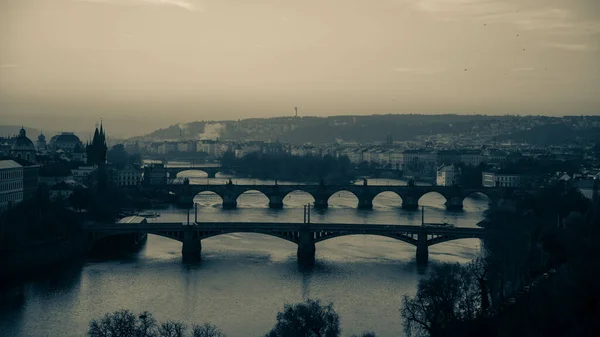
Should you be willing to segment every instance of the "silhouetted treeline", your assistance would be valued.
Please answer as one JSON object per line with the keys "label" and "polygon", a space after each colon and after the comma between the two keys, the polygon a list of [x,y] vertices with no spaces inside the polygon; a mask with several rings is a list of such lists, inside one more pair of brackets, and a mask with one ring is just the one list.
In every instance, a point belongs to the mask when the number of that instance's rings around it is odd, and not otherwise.
{"label": "silhouetted treeline", "polygon": [[420,282],[417,294],[414,298],[404,297],[402,314],[407,332],[420,336],[532,336],[582,336],[595,335],[600,327],[600,263],[600,201],[597,197],[591,201],[582,196],[579,191],[562,183],[540,190],[537,194],[511,200],[506,200],[494,205],[487,212],[481,225],[494,234],[484,239],[484,255],[468,266],[442,266]]}
{"label": "silhouetted treeline", "polygon": [[48,190],[43,184],[38,190],[34,198],[22,202],[10,209],[0,214],[0,247],[4,250],[16,250],[24,248],[31,245],[55,239],[67,238],[77,233],[81,217],[75,212],[67,208],[63,202],[50,200]]}
{"label": "silhouetted treeline", "polygon": [[[103,318],[91,320],[88,332],[88,337],[184,337],[188,336],[195,337],[226,337],[216,326],[209,323],[205,323],[201,325],[192,324],[191,326],[179,321],[167,321],[159,324],[150,312],[146,312],[136,315],[128,310],[121,310],[110,314],[106,314]],[[283,311],[277,314],[277,323],[264,337],[341,337],[340,319],[332,304],[323,305],[320,301],[309,299],[303,302],[295,304],[286,304]],[[350,337],[377,337],[373,332],[364,332],[359,335],[353,335]]]}
{"label": "silhouetted treeline", "polygon": [[221,164],[225,167],[244,167],[243,173],[248,174],[249,177],[260,179],[274,179],[309,182],[319,182],[322,180],[328,184],[340,184],[347,183],[354,179],[353,172],[353,165],[347,157],[335,158],[329,155],[323,157],[313,156],[294,156],[287,154],[282,154],[272,155],[257,153],[251,153],[241,158],[236,158],[230,151],[223,156]]}

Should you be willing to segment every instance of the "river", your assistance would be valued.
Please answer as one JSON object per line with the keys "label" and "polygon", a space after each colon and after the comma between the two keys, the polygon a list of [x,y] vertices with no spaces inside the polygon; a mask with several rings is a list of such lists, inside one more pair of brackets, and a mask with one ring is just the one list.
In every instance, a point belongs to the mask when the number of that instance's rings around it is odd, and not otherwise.
{"label": "river", "polygon": [[[316,244],[316,266],[310,271],[300,271],[296,261],[296,246],[286,241],[265,235],[244,233],[218,236],[203,240],[202,262],[197,265],[181,264],[181,243],[165,238],[149,235],[147,242],[140,252],[109,260],[88,260],[83,264],[40,275],[22,284],[23,296],[19,303],[0,304],[0,335],[15,337],[58,336],[85,336],[90,319],[123,308],[138,312],[148,309],[159,320],[175,319],[188,323],[212,322],[230,337],[263,335],[274,325],[277,312],[282,309],[284,304],[311,298],[333,303],[341,319],[342,337],[372,329],[380,337],[404,336],[399,310],[402,296],[414,294],[419,280],[428,271],[417,267],[415,261],[415,247],[389,238],[373,236],[353,236],[336,238]],[[258,192],[247,192],[238,198],[238,210],[221,210],[221,199],[214,194],[198,195],[195,200],[199,205],[199,221],[270,221],[303,222],[303,205],[313,200],[307,193],[295,192],[284,198],[284,210],[272,210],[267,207],[268,199]],[[329,210],[312,212],[312,222],[400,224],[421,224],[421,212],[401,210],[401,199],[393,193],[381,193],[373,202],[374,210],[356,210],[357,199],[349,192],[339,192],[329,200]],[[445,212],[443,196],[431,193],[421,197],[420,204],[425,206],[425,222],[440,222],[445,220],[458,226],[471,227],[481,220],[488,203],[485,199],[466,199],[463,212]],[[464,239],[430,246],[430,266],[446,261],[467,262],[479,253],[480,240]],[[157,221],[184,221],[187,215],[180,209],[163,210]],[[191,183],[206,183],[207,178],[197,171],[179,174],[190,177]],[[405,184],[398,180],[370,179],[369,184]],[[269,181],[233,178],[238,184],[273,183]],[[226,175],[209,181],[215,184],[226,181]]]}

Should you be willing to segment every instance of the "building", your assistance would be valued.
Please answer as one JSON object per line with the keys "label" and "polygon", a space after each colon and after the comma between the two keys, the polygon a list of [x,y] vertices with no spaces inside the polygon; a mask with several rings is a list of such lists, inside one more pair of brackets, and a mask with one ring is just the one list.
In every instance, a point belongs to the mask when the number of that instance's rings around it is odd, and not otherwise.
{"label": "building", "polygon": [[106,158],[107,150],[106,139],[102,124],[101,122],[100,129],[96,127],[92,141],[93,142],[86,144],[87,164],[92,166],[103,165],[106,163]]}
{"label": "building", "polygon": [[54,150],[62,150],[71,153],[78,146],[82,146],[82,144],[78,136],[77,136],[72,132],[64,132],[51,138],[49,146]]}
{"label": "building", "polygon": [[36,156],[36,150],[34,145],[32,141],[26,136],[26,132],[24,128],[21,128],[18,136],[14,140],[11,146],[10,153],[11,156],[25,160],[35,164]]}
{"label": "building", "polygon": [[92,166],[81,166],[76,169],[71,169],[73,179],[79,183],[83,183],[88,180],[89,176],[91,175],[95,168]]}
{"label": "building", "polygon": [[454,165],[443,165],[438,167],[437,171],[436,184],[439,186],[454,186],[458,185],[460,176],[460,169]]}
{"label": "building", "polygon": [[117,171],[116,176],[115,182],[120,186],[138,186],[141,182],[142,178],[142,174],[141,170],[135,168],[130,166],[124,168]]}
{"label": "building", "polygon": [[197,146],[195,141],[185,141],[177,143],[177,151],[180,152],[196,152],[196,150]]}
{"label": "building", "polygon": [[524,182],[523,176],[520,174],[507,173],[493,172],[482,172],[482,183],[483,187],[500,187],[515,188],[522,187]]}
{"label": "building", "polygon": [[59,164],[49,164],[51,165],[46,165],[40,168],[39,173],[39,184],[45,184],[48,186],[52,186],[64,181],[69,180],[74,180],[71,170],[67,166]]}
{"label": "building", "polygon": [[78,144],[77,144],[71,153],[70,152],[72,161],[76,162],[80,162],[82,163],[86,161],[86,153],[85,149],[82,145]]}
{"label": "building", "polygon": [[208,154],[210,156],[215,156],[217,151],[216,152],[217,146],[217,142],[213,140],[202,140],[198,142],[197,147],[197,151],[200,152],[204,152]]}
{"label": "building", "polygon": [[14,206],[23,200],[23,167],[13,160],[0,160],[0,213]]}
{"label": "building", "polygon": [[72,195],[75,190],[80,188],[82,189],[86,188],[86,186],[77,182],[73,180],[67,180],[59,183],[49,188],[50,199],[55,200],[63,200],[68,199]]}
{"label": "building", "polygon": [[482,151],[476,150],[471,151],[469,150],[464,150],[460,152],[460,162],[461,162],[467,165],[474,166],[479,166],[482,162],[484,163],[487,161],[485,156],[480,152]]}
{"label": "building", "polygon": [[167,171],[163,164],[152,164],[151,166],[147,166],[144,168],[143,179],[143,185],[165,185],[167,182]]}
{"label": "building", "polygon": [[42,151],[46,151],[46,140],[44,135],[41,132],[37,139],[36,146],[37,151],[44,152]]}
{"label": "building", "polygon": [[460,162],[461,160],[461,155],[459,151],[453,150],[441,150],[437,152],[437,164],[440,165],[447,165],[445,166],[456,164]]}

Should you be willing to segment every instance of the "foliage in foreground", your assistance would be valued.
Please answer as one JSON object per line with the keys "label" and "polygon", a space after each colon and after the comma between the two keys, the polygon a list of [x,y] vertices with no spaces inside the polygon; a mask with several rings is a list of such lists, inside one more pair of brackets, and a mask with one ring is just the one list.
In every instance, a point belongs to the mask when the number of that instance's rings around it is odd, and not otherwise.
{"label": "foliage in foreground", "polygon": [[428,278],[421,280],[417,293],[413,298],[403,297],[402,315],[407,333],[419,336],[488,336],[492,337],[517,336],[579,336],[596,335],[600,327],[600,286],[597,281],[600,276],[600,268],[596,262],[600,259],[600,198],[596,194],[591,202],[575,189],[559,184],[540,190],[534,195],[493,205],[486,213],[486,219],[481,225],[495,234],[484,241],[484,257],[467,266],[445,265],[434,269]]}
{"label": "foliage in foreground", "polygon": [[293,305],[285,304],[283,312],[277,313],[277,323],[270,332],[265,335],[265,337],[327,337],[339,337],[341,333],[339,317],[333,308],[333,304],[321,305],[320,301],[309,299],[302,303],[298,303]]}
{"label": "foliage in foreground", "polygon": [[[185,337],[189,336],[194,337],[226,337],[216,326],[207,323],[200,325],[192,325],[190,330],[185,323],[177,321],[167,321],[159,324],[154,318],[152,314],[146,311],[137,316],[128,310],[120,310],[111,314],[107,313],[102,319],[91,321],[88,332],[88,337]],[[188,330],[192,334],[187,334]]]}
{"label": "foliage in foreground", "polygon": [[468,266],[462,266],[458,264],[444,264],[433,269],[430,275],[419,283],[417,293],[414,298],[404,296],[402,302],[403,306],[401,311],[406,335],[427,336],[442,336],[447,331],[450,324],[476,319],[481,312],[482,304],[482,293],[474,272],[477,261]]}
{"label": "foliage in foreground", "polygon": [[[185,323],[177,321],[168,321],[159,324],[150,312],[143,312],[137,316],[129,310],[122,310],[112,313],[108,313],[101,319],[91,321],[88,333],[88,337],[218,337],[226,337],[216,326],[207,323],[200,325],[192,325],[190,330]],[[265,337],[339,337],[341,333],[339,316],[333,308],[333,304],[323,305],[317,300],[310,300],[292,305],[286,304],[283,311],[277,314],[277,322],[273,328]],[[353,335],[350,337],[376,337],[374,332],[364,332],[359,335]]]}

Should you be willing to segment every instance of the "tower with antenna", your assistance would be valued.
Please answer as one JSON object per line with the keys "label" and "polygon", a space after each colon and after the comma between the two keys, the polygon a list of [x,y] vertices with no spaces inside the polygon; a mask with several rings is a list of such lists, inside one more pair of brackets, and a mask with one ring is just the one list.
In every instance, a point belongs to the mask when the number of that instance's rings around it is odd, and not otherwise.
{"label": "tower with antenna", "polygon": [[294,118],[295,116],[295,119],[298,115],[298,108],[296,107],[294,108],[295,112]]}

